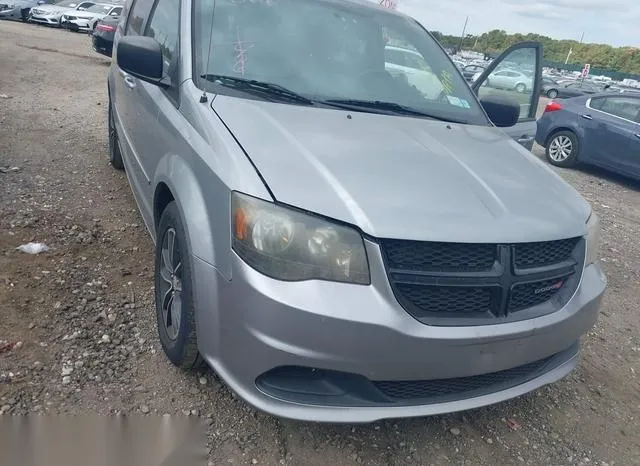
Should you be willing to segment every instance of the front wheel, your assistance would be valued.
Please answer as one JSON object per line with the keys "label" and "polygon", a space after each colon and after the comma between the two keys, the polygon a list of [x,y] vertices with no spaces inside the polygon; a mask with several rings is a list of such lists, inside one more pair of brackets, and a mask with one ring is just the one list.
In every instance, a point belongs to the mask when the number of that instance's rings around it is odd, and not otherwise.
{"label": "front wheel", "polygon": [[164,352],[173,364],[183,369],[195,369],[203,364],[197,345],[193,291],[193,280],[191,258],[187,246],[185,230],[175,201],[168,204],[161,216],[157,233],[155,261],[155,296],[158,333]]}
{"label": "front wheel", "polygon": [[550,137],[546,146],[546,157],[550,164],[560,167],[570,167],[576,165],[579,151],[579,143],[575,134],[570,131],[561,131],[554,134]]}
{"label": "front wheel", "polygon": [[524,93],[526,90],[527,89],[525,84],[523,83],[519,83],[515,86],[515,90],[520,93]]}
{"label": "front wheel", "polygon": [[558,91],[554,89],[550,89],[547,93],[547,97],[551,99],[554,99],[558,97]]}
{"label": "front wheel", "polygon": [[117,169],[120,170],[124,169],[124,166],[120,149],[118,135],[116,129],[111,100],[109,100],[108,113],[108,142],[109,160],[112,166]]}

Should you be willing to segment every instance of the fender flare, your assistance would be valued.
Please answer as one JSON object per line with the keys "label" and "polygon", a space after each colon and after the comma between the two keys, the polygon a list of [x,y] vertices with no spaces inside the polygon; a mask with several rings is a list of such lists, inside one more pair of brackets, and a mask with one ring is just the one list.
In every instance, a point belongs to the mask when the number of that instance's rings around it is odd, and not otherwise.
{"label": "fender flare", "polygon": [[157,211],[156,207],[164,185],[168,189],[176,203],[186,229],[188,246],[191,254],[215,267],[217,264],[214,240],[210,226],[211,224],[204,195],[193,171],[181,156],[174,155],[166,155],[158,164],[154,180],[155,189],[153,206],[154,228],[154,242],[156,239],[156,231],[161,211]]}

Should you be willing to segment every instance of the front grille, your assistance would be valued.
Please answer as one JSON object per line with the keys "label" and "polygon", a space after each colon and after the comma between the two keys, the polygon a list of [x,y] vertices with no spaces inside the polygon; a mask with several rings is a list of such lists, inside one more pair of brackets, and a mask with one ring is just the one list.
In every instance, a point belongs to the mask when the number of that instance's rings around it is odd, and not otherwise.
{"label": "front grille", "polygon": [[492,293],[490,288],[484,287],[446,287],[399,284],[398,291],[409,300],[421,308],[428,308],[432,313],[453,314],[472,314],[485,313],[491,310]]}
{"label": "front grille", "polygon": [[66,16],[65,14],[64,19],[68,21],[72,20],[76,20],[78,18],[75,16]]}
{"label": "front grille", "polygon": [[431,325],[482,325],[487,323],[487,319],[511,321],[531,318],[557,311],[568,302],[578,285],[584,260],[585,241],[579,237],[545,242],[508,244],[476,244],[408,241],[398,240],[381,240],[380,245],[392,289],[399,303],[415,318]]}
{"label": "front grille", "polygon": [[545,242],[524,243],[515,245],[515,267],[524,269],[528,268],[541,267],[551,264],[555,264],[569,260],[574,249],[580,238],[573,238],[564,240]]}
{"label": "front grille", "polygon": [[461,398],[470,396],[470,393],[478,391],[487,392],[503,389],[507,386],[514,386],[535,378],[544,366],[552,360],[554,356],[514,368],[498,372],[468,377],[463,377],[447,379],[408,381],[386,381],[372,382],[387,397],[398,400],[409,400],[430,399],[449,396],[454,394]]}
{"label": "front grille", "polygon": [[516,311],[534,306],[548,301],[559,292],[564,284],[565,279],[554,278],[552,279],[520,284],[514,286],[510,294],[509,309],[510,312]]}
{"label": "front grille", "polygon": [[395,268],[402,268],[412,270],[437,271],[482,271],[491,269],[497,258],[497,248],[495,244],[474,244],[431,242],[421,242],[390,240],[385,242],[385,250],[390,267]]}

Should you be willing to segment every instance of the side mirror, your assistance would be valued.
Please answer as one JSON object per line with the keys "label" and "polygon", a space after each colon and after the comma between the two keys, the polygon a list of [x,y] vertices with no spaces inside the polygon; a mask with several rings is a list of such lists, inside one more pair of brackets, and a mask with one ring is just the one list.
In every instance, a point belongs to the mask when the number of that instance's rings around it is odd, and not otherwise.
{"label": "side mirror", "polygon": [[137,78],[155,85],[166,87],[166,82],[163,81],[163,59],[160,45],[154,38],[143,36],[125,36],[118,42],[116,58],[118,66],[124,71]]}
{"label": "side mirror", "polygon": [[488,95],[480,99],[480,102],[492,122],[498,127],[512,127],[518,122],[520,115],[520,106],[515,100],[499,95]]}

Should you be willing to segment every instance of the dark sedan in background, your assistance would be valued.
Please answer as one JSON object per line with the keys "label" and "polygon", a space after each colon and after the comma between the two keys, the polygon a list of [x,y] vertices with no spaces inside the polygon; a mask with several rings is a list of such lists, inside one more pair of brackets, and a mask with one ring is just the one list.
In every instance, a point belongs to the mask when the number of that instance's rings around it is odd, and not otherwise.
{"label": "dark sedan in background", "polygon": [[543,76],[542,78],[540,90],[541,95],[545,96],[549,98],[554,99],[558,96],[558,89],[562,86],[558,82],[553,79],[549,77]]}
{"label": "dark sedan in background", "polygon": [[92,33],[92,44],[94,51],[103,55],[110,57],[112,56],[113,43],[115,31],[120,20],[120,17],[107,16],[99,21]]}
{"label": "dark sedan in background", "polygon": [[569,98],[594,94],[603,92],[608,90],[610,86],[609,84],[604,84],[588,81],[584,81],[578,80],[578,81],[562,84],[557,89],[557,94],[554,98]]}
{"label": "dark sedan in background", "polygon": [[547,105],[544,113],[537,122],[536,142],[546,148],[546,157],[551,164],[562,167],[569,167],[581,162],[598,166],[631,177],[640,179],[640,95],[630,94],[599,93],[593,95],[552,102]]}

